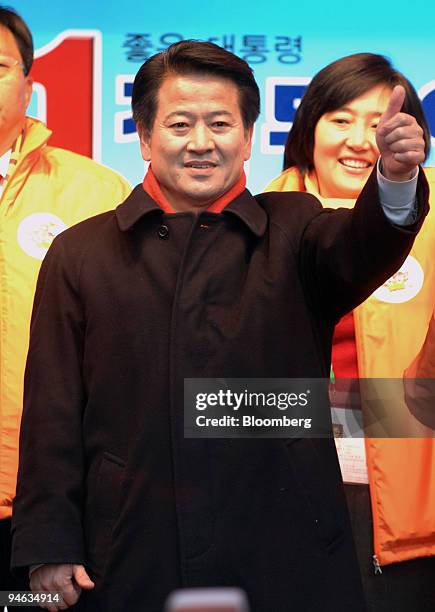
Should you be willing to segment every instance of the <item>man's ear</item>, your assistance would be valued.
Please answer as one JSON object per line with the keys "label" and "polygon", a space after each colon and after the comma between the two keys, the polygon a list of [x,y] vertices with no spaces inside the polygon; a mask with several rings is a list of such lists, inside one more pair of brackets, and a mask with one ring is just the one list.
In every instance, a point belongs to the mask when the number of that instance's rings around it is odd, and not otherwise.
{"label": "man's ear", "polygon": [[29,76],[26,77],[25,92],[25,108],[27,109],[28,106],[30,102],[33,90],[33,79]]}
{"label": "man's ear", "polygon": [[248,161],[249,160],[251,156],[252,142],[254,126],[253,125],[245,129],[245,133],[244,154],[244,161]]}
{"label": "man's ear", "polygon": [[138,130],[140,141],[140,146],[142,157],[146,162],[151,161],[151,147],[150,145],[151,135],[148,131],[143,129],[143,128],[138,126]]}

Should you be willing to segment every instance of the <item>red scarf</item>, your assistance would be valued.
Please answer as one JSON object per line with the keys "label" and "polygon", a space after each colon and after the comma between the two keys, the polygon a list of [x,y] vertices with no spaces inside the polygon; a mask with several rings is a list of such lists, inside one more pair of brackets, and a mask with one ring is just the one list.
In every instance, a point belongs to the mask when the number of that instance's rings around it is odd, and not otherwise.
{"label": "red scarf", "polygon": [[[174,209],[165,196],[162,191],[160,185],[155,176],[150,165],[143,181],[143,188],[148,195],[160,206],[165,213],[175,213],[178,212]],[[219,213],[233,200],[245,190],[246,186],[246,177],[243,170],[239,179],[233,186],[210,205],[207,209],[210,212]]]}

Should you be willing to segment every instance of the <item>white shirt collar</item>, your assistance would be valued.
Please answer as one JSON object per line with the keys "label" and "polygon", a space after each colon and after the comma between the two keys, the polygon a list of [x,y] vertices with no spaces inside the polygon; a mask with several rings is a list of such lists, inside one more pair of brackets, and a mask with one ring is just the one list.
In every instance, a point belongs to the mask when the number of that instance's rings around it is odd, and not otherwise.
{"label": "white shirt collar", "polygon": [[9,149],[8,151],[3,154],[0,158],[0,172],[1,176],[5,177],[7,173],[9,165],[10,159],[12,153],[12,149]]}

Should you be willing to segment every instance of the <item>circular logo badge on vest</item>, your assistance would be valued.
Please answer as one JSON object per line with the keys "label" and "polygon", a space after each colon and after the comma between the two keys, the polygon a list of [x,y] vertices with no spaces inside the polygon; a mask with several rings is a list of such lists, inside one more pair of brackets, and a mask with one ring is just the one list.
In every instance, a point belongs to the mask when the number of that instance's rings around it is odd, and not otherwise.
{"label": "circular logo badge on vest", "polygon": [[19,245],[26,254],[39,260],[43,259],[54,238],[68,227],[60,218],[52,213],[33,213],[27,217],[20,223],[17,233],[17,240]]}
{"label": "circular logo badge on vest", "polygon": [[376,298],[380,301],[390,303],[401,303],[406,302],[414,298],[422,288],[424,280],[424,272],[419,262],[412,256],[408,256],[401,268],[380,287],[372,294]]}

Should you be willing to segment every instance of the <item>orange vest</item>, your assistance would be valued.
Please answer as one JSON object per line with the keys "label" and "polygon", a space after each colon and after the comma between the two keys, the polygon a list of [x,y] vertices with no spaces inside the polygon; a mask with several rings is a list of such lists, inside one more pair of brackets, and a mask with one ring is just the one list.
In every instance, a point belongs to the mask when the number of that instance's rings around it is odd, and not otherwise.
{"label": "orange vest", "polygon": [[96,214],[112,209],[126,198],[131,189],[126,180],[117,173],[87,158],[65,150],[46,145],[51,133],[40,121],[27,118],[23,143],[18,162],[5,187],[0,199],[0,432],[0,519],[10,517],[16,484],[19,430],[22,410],[24,369],[28,346],[30,318],[37,275],[43,258],[55,235],[67,227]]}
{"label": "orange vest", "polygon": [[[365,443],[373,519],[374,551],[381,565],[427,556],[435,555],[435,439],[421,438],[366,438]],[[360,378],[402,378],[404,371],[416,357],[424,341],[435,304],[435,211],[433,206],[402,269],[354,311],[356,345]],[[306,191],[300,172],[296,168],[289,168],[267,186],[266,191]],[[401,393],[396,402],[395,410],[406,419],[412,419]],[[435,193],[435,168],[426,168],[425,172],[433,193]],[[416,421],[412,428],[421,435],[428,431]]]}

